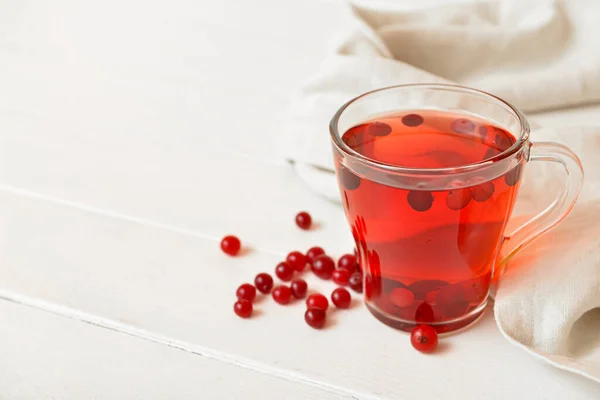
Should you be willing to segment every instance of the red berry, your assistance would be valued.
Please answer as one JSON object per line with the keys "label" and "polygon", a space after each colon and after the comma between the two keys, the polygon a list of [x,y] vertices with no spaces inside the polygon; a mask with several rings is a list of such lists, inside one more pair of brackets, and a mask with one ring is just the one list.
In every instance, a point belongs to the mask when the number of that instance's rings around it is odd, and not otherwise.
{"label": "red berry", "polygon": [[323,295],[319,293],[316,293],[309,296],[306,301],[307,308],[318,308],[323,310],[327,310],[328,306],[328,302],[327,298]]}
{"label": "red berry", "polygon": [[357,261],[356,256],[355,256],[351,254],[344,254],[338,261],[337,268],[339,269],[343,269],[347,270],[351,273],[357,270]]}
{"label": "red berry", "polygon": [[438,343],[438,335],[435,329],[428,325],[418,325],[411,333],[411,343],[414,348],[419,351],[425,353],[429,353],[433,352],[436,348]]}
{"label": "red berry", "polygon": [[348,281],[350,276],[350,272],[348,270],[344,269],[337,269],[333,271],[332,275],[332,279],[337,285],[344,286],[348,285]]}
{"label": "red berry", "polygon": [[220,244],[222,251],[231,256],[237,255],[241,247],[240,239],[232,235],[228,235],[223,238]]}
{"label": "red berry", "polygon": [[350,307],[351,301],[351,296],[349,292],[344,288],[337,288],[332,292],[331,297],[332,301],[336,307],[342,309],[346,309]]}
{"label": "red berry", "polygon": [[295,298],[300,299],[305,297],[307,292],[307,284],[304,280],[300,279],[296,279],[291,282],[291,288],[292,294]]}
{"label": "red berry", "polygon": [[239,317],[243,318],[247,318],[251,316],[253,309],[252,302],[245,300],[242,299],[237,301],[234,305],[234,311]]}
{"label": "red berry", "polygon": [[254,299],[256,295],[256,288],[252,285],[248,283],[245,283],[238,287],[238,288],[236,292],[236,295],[238,299],[243,300],[241,299],[246,300],[252,302]]}
{"label": "red berry", "polygon": [[296,223],[300,228],[304,230],[308,230],[311,226],[312,222],[312,219],[309,213],[303,211],[303,212],[298,213],[295,218]]}
{"label": "red berry", "polygon": [[307,262],[312,265],[313,260],[317,257],[326,253],[325,252],[321,247],[316,246],[311,248],[310,248],[306,254]]}
{"label": "red berry", "polygon": [[362,293],[363,289],[363,278],[361,273],[359,272],[353,272],[355,273],[351,274],[348,283],[349,287],[353,290],[358,293]]}
{"label": "red berry", "polygon": [[402,308],[412,305],[415,299],[413,292],[408,289],[404,288],[396,288],[391,291],[390,298],[391,302],[396,306]]}
{"label": "red berry", "polygon": [[303,271],[306,265],[307,261],[307,257],[303,254],[298,251],[292,251],[287,255],[286,260],[296,271]]}
{"label": "red berry", "polygon": [[289,281],[293,278],[294,272],[294,270],[291,265],[286,262],[281,262],[276,266],[275,273],[278,278],[283,281]]}
{"label": "red berry", "polygon": [[270,292],[273,286],[273,279],[269,274],[265,273],[259,273],[255,278],[255,287],[261,292],[266,294]]}
{"label": "red berry", "polygon": [[333,260],[328,255],[322,254],[314,259],[311,266],[313,273],[322,279],[327,279],[331,278],[331,276],[335,268],[335,264]]}
{"label": "red berry", "polygon": [[321,329],[325,324],[326,316],[326,312],[319,308],[309,308],[305,313],[305,320],[307,324],[313,328],[317,329]]}
{"label": "red berry", "polygon": [[290,288],[286,286],[282,285],[281,285],[274,288],[272,294],[274,300],[279,304],[284,305],[289,303],[292,295],[292,292]]}

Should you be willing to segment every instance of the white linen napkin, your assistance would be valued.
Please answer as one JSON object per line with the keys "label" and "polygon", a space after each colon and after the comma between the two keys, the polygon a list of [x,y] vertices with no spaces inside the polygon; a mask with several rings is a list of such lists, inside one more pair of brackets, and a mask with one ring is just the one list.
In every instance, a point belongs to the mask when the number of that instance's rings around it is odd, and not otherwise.
{"label": "white linen napkin", "polygon": [[[298,173],[316,191],[334,201],[340,201],[335,179],[328,130],[329,120],[340,106],[353,97],[376,88],[407,83],[453,82],[489,91],[526,111],[556,108],[600,100],[600,29],[596,16],[600,14],[600,2],[581,0],[565,2],[545,0],[536,1],[514,0],[448,3],[408,9],[404,3],[372,0],[366,6],[355,2],[340,10],[349,26],[324,62],[318,75],[301,87],[292,100],[285,131],[277,140],[281,154],[294,162]],[[600,167],[597,156],[600,152],[600,129],[580,128],[566,131],[539,130],[532,133],[533,140],[552,140],[561,142],[572,148],[581,158],[586,170],[586,178],[581,198],[572,215],[558,227],[528,247],[512,261],[501,281],[495,302],[496,319],[503,334],[513,342],[557,366],[600,381]],[[527,212],[545,207],[554,195],[552,188],[562,185],[561,179],[553,175],[553,169],[527,167],[517,211]]]}

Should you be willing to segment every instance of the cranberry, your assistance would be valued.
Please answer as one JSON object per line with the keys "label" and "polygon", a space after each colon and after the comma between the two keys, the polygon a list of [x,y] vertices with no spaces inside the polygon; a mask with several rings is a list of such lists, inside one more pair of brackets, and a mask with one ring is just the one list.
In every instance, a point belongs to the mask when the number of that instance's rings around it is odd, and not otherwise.
{"label": "cranberry", "polygon": [[305,320],[307,324],[313,328],[317,329],[321,329],[325,325],[326,315],[325,310],[318,308],[309,308],[305,313]]}
{"label": "cranberry", "polygon": [[403,116],[401,120],[404,125],[410,127],[415,127],[421,125],[424,121],[423,117],[417,114],[410,114]]}
{"label": "cranberry", "polygon": [[335,264],[333,260],[328,255],[322,254],[314,259],[312,263],[311,268],[314,274],[322,279],[330,279],[333,272],[335,268]]}
{"label": "cranberry", "polygon": [[310,215],[307,212],[303,211],[296,215],[295,219],[297,226],[304,230],[306,230],[310,229],[312,223],[312,219]]}
{"label": "cranberry", "polygon": [[312,265],[313,260],[317,257],[321,255],[325,254],[325,251],[320,247],[316,246],[309,249],[306,254],[307,262]]}
{"label": "cranberry", "polygon": [[293,277],[294,273],[294,269],[291,265],[284,261],[280,263],[276,266],[275,273],[278,278],[283,281],[290,281]]}
{"label": "cranberry", "polygon": [[344,286],[348,285],[348,281],[350,276],[350,272],[348,270],[344,269],[337,269],[333,271],[332,275],[332,279],[337,285]]}
{"label": "cranberry", "polygon": [[316,293],[309,296],[306,301],[307,308],[318,308],[323,310],[327,310],[329,304],[327,298],[323,295],[319,293]]}
{"label": "cranberry", "polygon": [[331,299],[333,303],[336,307],[342,309],[346,309],[350,307],[351,301],[351,296],[349,292],[344,288],[338,288],[333,291],[331,295]]}
{"label": "cranberry", "polygon": [[392,130],[391,126],[385,123],[379,122],[373,122],[367,126],[366,133],[372,136],[385,136],[389,135],[392,131]]}
{"label": "cranberry", "polygon": [[228,235],[223,238],[220,244],[222,251],[231,256],[234,256],[238,254],[241,247],[240,239],[232,235]]}
{"label": "cranberry", "polygon": [[468,205],[471,200],[471,192],[467,189],[457,189],[449,191],[446,201],[447,207],[453,210],[458,210],[462,209]]}
{"label": "cranberry", "polygon": [[522,164],[519,164],[513,169],[507,173],[506,173],[504,177],[505,181],[508,186],[513,186],[517,184],[518,183],[521,176]]}
{"label": "cranberry", "polygon": [[432,306],[426,302],[424,302],[418,306],[416,310],[414,318],[417,323],[429,323],[434,322],[434,312]]}
{"label": "cranberry", "polygon": [[296,299],[300,299],[305,297],[307,292],[307,284],[304,280],[300,279],[296,279],[291,282],[291,288],[292,294]]}
{"label": "cranberry", "polygon": [[434,198],[431,193],[426,191],[410,191],[407,196],[407,200],[410,206],[416,211],[423,212],[428,210],[432,207]]}
{"label": "cranberry", "polygon": [[471,121],[467,119],[458,119],[454,121],[453,121],[451,125],[451,128],[454,132],[459,133],[467,133],[472,132],[475,128],[475,124]]}
{"label": "cranberry", "polygon": [[438,335],[435,329],[428,325],[418,325],[411,333],[411,343],[414,348],[419,351],[425,353],[429,353],[433,352],[436,348],[438,343]]}
{"label": "cranberry", "polygon": [[355,255],[349,254],[344,254],[338,261],[337,267],[340,269],[344,269],[350,271],[348,272],[353,272],[358,268],[357,265],[357,259]]}
{"label": "cranberry", "polygon": [[269,293],[271,290],[273,286],[273,279],[269,274],[265,273],[259,273],[255,278],[255,287],[261,292],[265,294]]}
{"label": "cranberry", "polygon": [[338,169],[338,178],[342,184],[346,189],[351,191],[357,189],[360,185],[361,179],[351,171],[341,164]]}
{"label": "cranberry", "polygon": [[286,260],[296,271],[303,271],[306,265],[307,261],[307,257],[303,254],[298,251],[292,251],[287,255]]}
{"label": "cranberry", "polygon": [[292,290],[288,287],[283,285],[279,285],[273,289],[272,296],[275,301],[279,304],[284,305],[289,303],[291,299],[292,294]]}
{"label": "cranberry", "polygon": [[363,289],[363,278],[361,273],[360,272],[356,272],[352,274],[351,275],[348,282],[348,283],[351,289],[358,293],[362,293]]}
{"label": "cranberry", "polygon": [[495,190],[493,183],[488,181],[476,186],[470,188],[472,198],[478,202],[483,202],[489,199],[493,194]]}
{"label": "cranberry", "polygon": [[234,305],[234,311],[239,317],[243,318],[247,318],[251,316],[253,309],[252,302],[250,301],[241,299],[237,301]]}
{"label": "cranberry", "polygon": [[415,299],[419,300],[423,300],[428,293],[432,291],[438,290],[444,286],[448,285],[448,282],[439,280],[423,280],[419,281],[415,281],[407,287],[415,294]]}
{"label": "cranberry", "polygon": [[390,295],[390,299],[395,306],[402,308],[410,306],[414,302],[415,298],[413,292],[408,289],[404,288],[397,288],[392,291]]}
{"label": "cranberry", "polygon": [[246,300],[252,302],[254,299],[256,295],[256,288],[252,285],[248,283],[244,283],[237,289],[236,294],[237,298],[241,300]]}
{"label": "cranberry", "polygon": [[483,143],[485,143],[486,138],[488,134],[488,128],[485,126],[480,126],[478,129],[479,135],[481,136],[482,142]]}

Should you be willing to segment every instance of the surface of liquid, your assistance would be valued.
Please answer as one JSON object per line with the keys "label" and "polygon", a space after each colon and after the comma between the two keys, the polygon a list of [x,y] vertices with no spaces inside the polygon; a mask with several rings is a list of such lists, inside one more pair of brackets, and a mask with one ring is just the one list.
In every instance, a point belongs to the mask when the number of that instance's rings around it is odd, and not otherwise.
{"label": "surface of liquid", "polygon": [[[435,191],[411,190],[388,186],[360,177],[343,167],[337,166],[338,179],[347,218],[351,226],[365,277],[365,294],[367,305],[383,321],[401,328],[409,328],[404,322],[432,323],[441,332],[457,328],[451,322],[468,314],[482,305],[487,300],[494,261],[501,242],[503,231],[513,206],[521,174],[522,163],[505,174],[492,180],[481,179],[474,185]],[[342,140],[355,151],[371,159],[396,166],[419,168],[449,168],[480,162],[499,154],[513,145],[516,140],[512,134],[485,121],[457,114],[428,111],[420,111],[384,116],[354,127],[344,134]]]}

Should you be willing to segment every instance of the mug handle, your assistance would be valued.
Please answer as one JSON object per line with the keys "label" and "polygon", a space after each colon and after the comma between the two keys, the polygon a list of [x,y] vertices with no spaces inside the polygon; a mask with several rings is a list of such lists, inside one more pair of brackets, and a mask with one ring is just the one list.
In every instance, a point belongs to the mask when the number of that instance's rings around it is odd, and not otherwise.
{"label": "mug handle", "polygon": [[494,276],[496,280],[504,269],[505,265],[516,253],[535,239],[552,228],[564,219],[574,207],[580,192],[584,175],[583,168],[579,159],[569,148],[561,144],[553,142],[538,142],[531,144],[529,162],[537,161],[558,163],[563,167],[566,173],[565,183],[561,193],[546,209],[509,234],[504,236],[500,251],[500,260],[496,265]]}

